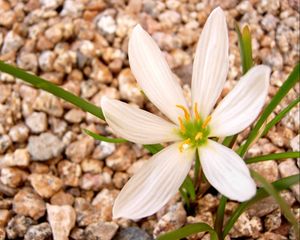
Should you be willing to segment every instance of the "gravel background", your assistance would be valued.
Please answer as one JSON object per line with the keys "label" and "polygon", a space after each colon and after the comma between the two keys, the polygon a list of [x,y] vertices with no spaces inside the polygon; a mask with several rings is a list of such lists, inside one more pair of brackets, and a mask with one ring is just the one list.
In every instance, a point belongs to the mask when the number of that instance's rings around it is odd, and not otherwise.
{"label": "gravel background", "polygon": [[[241,75],[240,60],[236,34],[233,26],[236,19],[240,24],[249,23],[253,36],[253,51],[255,62],[269,65],[272,69],[271,82],[268,101],[273,96],[299,60],[299,18],[300,0],[253,0],[249,1],[223,0],[200,1],[194,0],[168,0],[164,1],[144,0],[108,0],[0,0],[0,60],[15,64],[69,90],[99,106],[101,97],[105,95],[126,101],[156,113],[156,108],[144,98],[129,69],[127,55],[128,34],[138,22],[151,34],[164,52],[169,64],[180,80],[186,95],[189,99],[192,62],[196,41],[211,10],[219,5],[225,10],[229,29],[230,49],[230,69],[223,96],[232,88]],[[179,197],[175,196],[164,208],[155,215],[137,222],[123,219],[113,222],[111,214],[113,201],[130,176],[149,158],[149,154],[141,146],[132,144],[113,144],[96,141],[82,133],[82,127],[111,137],[111,131],[102,121],[42,91],[36,89],[4,73],[0,74],[0,239],[22,239],[31,240],[54,239],[123,240],[127,239],[148,240],[164,232],[176,229],[187,223],[202,221],[212,225],[219,199],[215,192],[207,193],[195,202],[196,216],[188,216]],[[295,239],[295,235],[273,199],[267,198],[252,207],[240,217],[228,238],[269,240]],[[299,150],[299,108],[295,108],[264,138],[257,141],[249,151],[248,156],[295,150]],[[283,161],[269,161],[250,165],[271,182],[299,172],[300,159],[287,159]],[[299,220],[300,189],[298,185],[281,193]],[[299,83],[275,110],[276,114],[299,95]],[[227,202],[225,220],[239,203]],[[209,239],[209,235],[199,234],[188,239]],[[248,133],[248,128],[238,137],[239,144]]]}

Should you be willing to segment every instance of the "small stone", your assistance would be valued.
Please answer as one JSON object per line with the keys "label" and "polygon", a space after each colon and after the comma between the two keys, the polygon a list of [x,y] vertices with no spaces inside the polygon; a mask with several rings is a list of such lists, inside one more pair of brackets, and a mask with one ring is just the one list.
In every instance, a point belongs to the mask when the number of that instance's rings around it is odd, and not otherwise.
{"label": "small stone", "polygon": [[114,240],[153,240],[153,238],[145,231],[137,227],[127,227],[129,228],[121,229],[114,238]]}
{"label": "small stone", "polygon": [[197,212],[201,213],[201,212],[205,211],[203,212],[213,211],[213,213],[218,206],[219,204],[219,199],[211,194],[206,194],[206,195],[202,197],[202,198],[198,200],[198,205]]}
{"label": "small stone", "polygon": [[48,10],[54,10],[56,9],[63,4],[63,0],[40,0],[40,3],[42,7]]}
{"label": "small stone", "polygon": [[1,240],[5,240],[6,238],[6,232],[4,228],[0,227],[0,238]]}
{"label": "small stone", "polygon": [[66,154],[69,159],[74,162],[78,163],[80,162],[89,155],[91,154],[94,148],[94,139],[88,136],[89,137],[84,137],[81,139],[77,141],[71,143],[66,149]]}
{"label": "small stone", "polygon": [[298,134],[297,136],[290,140],[290,145],[293,151],[300,151],[300,135]]}
{"label": "small stone", "polygon": [[[293,159],[289,159],[284,161],[279,164],[279,171],[282,177],[287,177],[292,175],[299,174],[300,171],[299,170],[296,165],[294,160]],[[295,184],[292,186],[290,188],[294,194],[298,202],[300,202],[300,184],[298,183],[299,184]]]}
{"label": "small stone", "polygon": [[69,122],[72,123],[79,123],[84,119],[85,115],[85,114],[82,110],[78,109],[72,109],[70,110],[65,114],[64,119]]}
{"label": "small stone", "polygon": [[14,11],[10,10],[11,11],[1,11],[0,20],[0,26],[4,26],[5,27],[11,28],[11,27],[16,20],[16,13]]}
{"label": "small stone", "polygon": [[68,237],[71,230],[75,225],[76,219],[76,214],[74,209],[70,206],[66,205],[62,206],[58,206],[47,204],[47,209],[48,219],[51,226],[52,231],[54,240],[66,240],[70,239]]}
{"label": "small stone", "polygon": [[63,150],[64,146],[60,139],[56,136],[51,133],[47,132],[43,133],[38,136],[31,136],[29,139],[28,150],[32,157],[32,160],[43,161],[60,156]]}
{"label": "small stone", "polygon": [[21,167],[28,167],[30,162],[30,157],[29,153],[27,149],[16,149],[16,150],[13,154],[9,153],[5,155],[3,156],[5,157],[0,157],[0,167],[12,167],[16,166]]}
{"label": "small stone", "polygon": [[62,16],[69,16],[74,18],[75,17],[80,17],[84,8],[84,4],[82,2],[78,1],[69,0],[65,0],[64,3],[63,8],[60,14]]}
{"label": "small stone", "polygon": [[[187,217],[187,222],[188,224],[199,223],[199,222],[209,224],[207,225],[213,226],[213,217],[211,212],[200,212],[200,213],[195,216],[196,217],[190,216]],[[192,235],[188,237],[188,240],[194,240],[201,239],[204,235],[204,233],[203,232],[199,232],[199,233]]]}
{"label": "small stone", "polygon": [[35,54],[31,53],[23,52],[22,53],[18,55],[17,61],[17,65],[21,68],[28,71],[37,72],[38,62],[38,60]]}
{"label": "small stone", "polygon": [[50,239],[51,235],[52,235],[51,228],[49,224],[50,223],[45,222],[37,225],[30,226],[26,233],[24,237],[24,240],[45,240]]}
{"label": "small stone", "polygon": [[10,147],[12,143],[10,137],[7,135],[4,135],[0,136],[0,154],[2,154]]}
{"label": "small stone", "polygon": [[260,231],[262,231],[262,224],[260,218],[259,218],[255,216],[251,218],[250,217],[247,213],[244,212],[238,219],[234,225],[232,229],[229,234],[230,234],[230,236],[234,238],[245,237],[251,237],[256,238],[260,235]]}
{"label": "small stone", "polygon": [[13,142],[19,142],[21,143],[26,141],[28,137],[29,133],[29,129],[28,128],[25,124],[21,123],[18,124],[12,127],[9,131],[9,135],[10,137]]}
{"label": "small stone", "polygon": [[41,197],[45,198],[49,198],[52,196],[61,189],[62,185],[62,180],[52,175],[48,174],[39,174],[33,173],[35,174],[31,174],[29,177],[30,182],[34,189]]}
{"label": "small stone", "polygon": [[98,89],[98,87],[96,83],[92,80],[89,80],[82,82],[80,88],[81,86],[81,97],[86,98],[90,98],[97,93]]}
{"label": "small stone", "polygon": [[81,197],[79,197],[75,199],[75,203],[74,205],[76,213],[77,221],[77,225],[81,227],[87,226],[93,223],[96,223],[103,220],[101,216],[101,212],[97,210],[94,206],[91,205],[89,201]]}
{"label": "small stone", "polygon": [[79,164],[75,163],[65,160],[61,161],[60,161],[58,165],[58,171],[62,180],[64,185],[67,186],[77,187],[79,185],[81,173],[81,169]]}
{"label": "small stone", "polygon": [[46,72],[49,72],[53,70],[53,65],[56,58],[56,54],[54,52],[50,51],[43,51],[40,55],[38,60],[40,69]]}
{"label": "small stone", "polygon": [[109,156],[115,151],[116,147],[117,146],[113,143],[103,142],[103,141],[98,145],[97,145],[93,152],[92,157],[99,160],[102,160]]}
{"label": "small stone", "polygon": [[0,209],[0,227],[5,227],[10,219],[12,215],[11,211],[10,211],[6,209]]}
{"label": "small stone", "polygon": [[67,123],[63,120],[53,117],[50,117],[52,118],[49,118],[49,122],[51,129],[51,131],[55,134],[60,137],[64,136],[63,135],[67,130]]}
{"label": "small stone", "polygon": [[91,78],[95,81],[99,83],[105,83],[107,84],[112,82],[113,78],[113,77],[108,67],[107,67],[102,63],[98,60],[97,59],[93,59],[92,64],[92,71],[90,75]]}
{"label": "small stone", "polygon": [[102,188],[103,188],[104,184],[104,180],[102,175],[100,174],[98,174],[84,173],[80,180],[80,188],[85,190],[89,190],[98,191]]}
{"label": "small stone", "polygon": [[98,18],[98,20],[96,24],[98,28],[100,31],[104,36],[109,35],[115,34],[115,33],[117,29],[116,23],[114,19],[111,15],[107,14],[101,14]]}
{"label": "small stone", "polygon": [[26,179],[27,177],[27,173],[24,171],[17,168],[7,167],[1,169],[1,175],[0,179],[2,183],[12,188],[16,188],[22,185]]}
{"label": "small stone", "polygon": [[122,189],[128,180],[129,179],[129,175],[127,173],[121,172],[116,172],[114,175],[113,180],[112,180],[114,184],[114,186],[118,189]]}
{"label": "small stone", "polygon": [[153,236],[156,237],[162,234],[179,228],[185,224],[186,220],[186,213],[182,204],[183,203],[176,203],[169,208],[167,213],[161,218],[159,220],[157,224],[155,224],[153,232]]}
{"label": "small stone", "polygon": [[84,159],[81,163],[81,168],[83,172],[87,172],[95,174],[96,173],[100,173],[102,172],[103,162],[95,159]]}
{"label": "small stone", "polygon": [[45,113],[43,112],[33,112],[33,113],[26,117],[25,122],[26,124],[30,129],[32,133],[40,133],[46,131],[47,127],[47,117]]}
{"label": "small stone", "polygon": [[23,216],[19,215],[16,215],[10,220],[6,228],[6,231],[8,239],[14,239],[18,237],[21,238],[25,235],[29,227],[33,224],[35,224],[35,221],[28,217]]}
{"label": "small stone", "polygon": [[24,43],[24,40],[17,34],[13,31],[9,31],[6,35],[4,39],[4,41],[1,52],[3,54],[5,54],[14,51],[12,52],[16,52]]}
{"label": "small stone", "polygon": [[266,232],[262,234],[257,240],[287,240],[287,238],[280,234],[275,233],[271,232]]}
{"label": "small stone", "polygon": [[13,200],[13,209],[16,213],[21,215],[28,216],[36,220],[43,216],[44,216],[46,207],[44,202],[40,196],[35,193],[32,189],[26,188],[24,188],[18,192],[15,196]]}
{"label": "small stone", "polygon": [[124,171],[128,169],[132,163],[133,162],[135,161],[136,157],[135,152],[130,149],[128,145],[123,145],[125,144],[121,145],[120,145],[114,153],[106,159],[106,165],[112,169],[116,171]]}
{"label": "small stone", "polygon": [[60,205],[60,206],[64,205],[68,205],[72,206],[74,202],[74,198],[71,194],[67,193],[64,192],[64,191],[60,191],[56,193],[52,196],[50,201],[52,205]]}
{"label": "small stone", "polygon": [[[262,176],[269,182],[271,183],[279,179],[279,174],[278,167],[276,161],[272,160],[269,161],[266,161],[255,163],[249,165],[250,169],[251,169],[255,171]],[[258,182],[256,182],[258,186],[260,186],[262,185]]]}
{"label": "small stone", "polygon": [[84,240],[86,239],[84,234],[84,230],[81,228],[74,227],[72,230],[70,235],[71,239],[78,240]]}
{"label": "small stone", "polygon": [[279,228],[281,225],[281,213],[280,209],[276,209],[276,210],[266,216],[265,220],[264,218],[264,223],[265,227],[268,231],[272,231]]}
{"label": "small stone", "polygon": [[122,70],[118,76],[118,80],[119,84],[120,94],[123,99],[134,103],[141,107],[143,106],[144,100],[144,96],[141,90],[138,86],[136,81],[129,68],[125,68],[127,69]]}
{"label": "small stone", "polygon": [[97,223],[93,223],[86,227],[85,231],[85,235],[87,239],[92,240],[99,240],[97,239],[106,240],[111,240],[114,236],[116,233],[118,229],[118,225],[116,223],[112,222],[99,222]]}
{"label": "small stone", "polygon": [[35,100],[33,104],[33,108],[39,111],[43,111],[49,114],[50,115],[57,117],[61,117],[63,114],[63,108],[61,100],[60,100],[56,97],[50,94],[43,91],[39,94],[39,95]]}

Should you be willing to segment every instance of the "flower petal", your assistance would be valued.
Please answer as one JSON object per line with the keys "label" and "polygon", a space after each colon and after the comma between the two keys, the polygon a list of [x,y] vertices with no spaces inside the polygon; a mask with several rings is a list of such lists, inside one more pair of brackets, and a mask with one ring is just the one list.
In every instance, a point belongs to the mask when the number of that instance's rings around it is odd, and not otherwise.
{"label": "flower petal", "polygon": [[116,134],[128,140],[136,143],[145,144],[152,144],[180,140],[179,136],[176,132],[177,126],[153,114],[130,105],[120,101],[107,98],[108,97],[103,97],[101,101],[101,106],[106,120],[108,124]]}
{"label": "flower petal", "polygon": [[201,117],[204,119],[209,115],[217,100],[220,95],[225,83],[228,70],[229,61],[228,52],[228,34],[226,20],[224,13],[220,7],[218,7],[212,12],[207,20],[198,42],[193,66],[192,85],[192,95],[193,105],[197,103]]}
{"label": "flower petal", "polygon": [[213,113],[211,121],[209,125],[211,129],[210,136],[214,136],[223,137],[235,134],[243,130],[254,121],[260,112],[264,104],[268,92],[270,73],[270,67],[263,65],[259,65],[249,70],[240,80],[234,88],[219,104]]}
{"label": "flower petal", "polygon": [[195,155],[195,150],[188,150],[181,152],[179,150],[179,143],[174,143],[152,157],[127,183],[118,196],[114,204],[113,211],[113,217],[117,218],[121,217],[131,219],[139,219],[151,215],[159,210],[169,201],[171,197],[175,195],[188,173],[191,167],[192,161]]}
{"label": "flower petal", "polygon": [[182,115],[182,111],[175,106],[177,105],[181,105],[187,108],[186,102],[181,88],[178,82],[174,78],[172,73],[165,59],[157,45],[147,32],[145,32],[141,26],[137,25],[133,30],[129,42],[128,51],[130,66],[133,73],[138,83],[152,103],[171,120],[175,123],[178,123],[178,116]]}
{"label": "flower petal", "polygon": [[202,168],[206,177],[213,187],[217,189],[220,193],[233,200],[236,200],[242,202],[247,200],[254,196],[256,192],[256,186],[253,180],[250,175],[249,170],[243,160],[232,150],[212,140],[208,140],[207,145],[203,146],[198,149]]}

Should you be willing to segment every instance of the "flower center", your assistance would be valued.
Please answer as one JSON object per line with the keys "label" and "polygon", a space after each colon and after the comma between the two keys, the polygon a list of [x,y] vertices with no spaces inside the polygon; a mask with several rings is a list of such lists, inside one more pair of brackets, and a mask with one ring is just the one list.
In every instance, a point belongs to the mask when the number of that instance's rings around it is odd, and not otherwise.
{"label": "flower center", "polygon": [[180,128],[178,132],[178,133],[183,140],[179,146],[180,153],[181,152],[189,148],[196,148],[206,143],[210,131],[208,125],[211,119],[211,116],[209,116],[205,119],[203,120],[200,115],[198,111],[197,103],[195,103],[194,106],[194,116],[192,119],[189,112],[184,106],[180,105],[175,105],[183,111],[184,115],[183,119],[180,115],[178,118],[180,124]]}

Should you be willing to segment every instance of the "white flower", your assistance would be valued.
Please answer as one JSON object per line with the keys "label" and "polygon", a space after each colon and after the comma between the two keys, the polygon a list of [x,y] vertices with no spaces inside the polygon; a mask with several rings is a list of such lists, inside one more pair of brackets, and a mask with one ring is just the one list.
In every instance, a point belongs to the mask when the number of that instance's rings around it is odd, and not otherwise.
{"label": "white flower", "polygon": [[192,109],[189,110],[180,85],[175,81],[172,73],[164,57],[151,37],[138,24],[133,30],[129,43],[129,58],[131,69],[139,84],[147,96],[165,116],[169,118],[171,122],[165,120],[155,115],[117,100],[112,100],[104,97],[101,104],[107,122],[116,134],[135,143],[146,144],[152,144],[164,142],[175,142],[153,156],[127,183],[118,196],[114,204],[113,213],[114,218],[122,217],[132,219],[139,219],[150,215],[156,212],[167,203],[170,198],[175,195],[188,173],[195,157],[196,151],[198,151],[202,168],[207,179],[219,192],[233,200],[242,201],[250,199],[256,193],[256,186],[244,161],[232,150],[214,141],[210,137],[223,137],[235,134],[243,130],[255,120],[262,108],[267,95],[270,71],[269,67],[261,65],[254,67],[240,80],[232,91],[213,109],[225,83],[228,67],[228,36],[225,16],[221,8],[216,8],[209,17],[205,25],[198,43],[193,67],[192,88]]}

